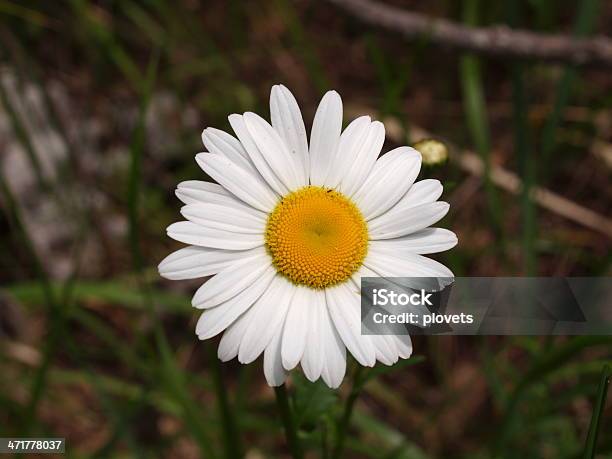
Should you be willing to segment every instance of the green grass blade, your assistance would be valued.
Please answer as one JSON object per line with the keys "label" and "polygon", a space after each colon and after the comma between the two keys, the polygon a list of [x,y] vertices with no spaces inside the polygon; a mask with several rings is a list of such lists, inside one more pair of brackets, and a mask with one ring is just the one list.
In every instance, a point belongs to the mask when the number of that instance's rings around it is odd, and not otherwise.
{"label": "green grass blade", "polygon": [[508,402],[495,447],[496,451],[495,457],[501,457],[507,446],[508,441],[517,427],[517,419],[521,403],[533,386],[546,380],[549,376],[568,363],[570,359],[585,349],[598,346],[610,346],[612,342],[612,336],[581,336],[572,339],[539,357],[534,360],[525,374],[517,384]]}
{"label": "green grass blade", "polygon": [[527,98],[524,79],[524,66],[516,63],[512,70],[513,90],[513,114],[515,145],[515,152],[518,159],[519,169],[523,184],[521,191],[522,246],[523,260],[523,273],[527,276],[534,276],[538,270],[535,244],[537,232],[536,209],[531,195],[536,183],[536,160],[530,147],[529,135]]}
{"label": "green grass blade", "polygon": [[[142,300],[142,292],[135,286],[133,281],[126,280],[89,281],[79,280],[73,284],[73,296],[77,302],[104,302],[117,305],[129,310],[141,311],[145,310]],[[34,306],[45,302],[45,296],[38,283],[32,282],[20,282],[3,288],[19,301]],[[165,310],[173,314],[184,315],[191,312],[191,308],[187,306],[190,298],[182,294],[165,292],[161,289],[150,289],[151,294],[156,298],[157,302],[164,305]],[[63,285],[58,282],[51,282],[50,287],[54,294],[59,294]]]}
{"label": "green grass blade", "polygon": [[369,58],[371,61],[379,79],[379,86],[382,92],[382,99],[379,109],[380,116],[384,118],[389,115],[396,117],[400,121],[405,137],[405,142],[410,145],[412,142],[409,136],[408,118],[402,104],[403,98],[413,73],[413,64],[420,49],[418,48],[410,54],[399,59],[394,55],[390,58],[379,44],[374,34],[368,34],[365,38],[365,43]]}
{"label": "green grass blade", "polygon": [[0,15],[13,16],[33,25],[41,27],[48,27],[50,22],[48,17],[39,11],[27,7],[16,2],[4,0],[0,0]]}
{"label": "green grass blade", "polygon": [[208,351],[211,368],[213,375],[213,379],[219,411],[223,427],[223,436],[225,448],[225,454],[228,459],[239,458],[243,456],[241,443],[237,428],[233,411],[229,403],[226,387],[222,377],[221,361],[217,357],[215,347],[208,343]]}
{"label": "green grass blade", "polygon": [[602,415],[605,407],[608,390],[612,376],[612,368],[607,364],[603,369],[601,375],[596,403],[595,403],[587,437],[585,450],[583,458],[586,459],[593,459],[595,456],[597,440],[600,429]]}
{"label": "green grass blade", "polygon": [[[556,88],[553,109],[547,120],[542,134],[541,153],[543,164],[549,164],[556,142],[557,132],[562,119],[563,112],[569,101],[572,88],[578,75],[577,69],[572,66],[567,66]],[[578,3],[580,4],[574,29],[574,36],[579,37],[583,37],[589,35],[597,18],[599,11],[599,0],[584,0]]]}
{"label": "green grass blade", "polygon": [[213,458],[215,455],[204,424],[198,414],[197,405],[191,398],[182,371],[176,364],[160,320],[157,316],[152,295],[143,273],[143,258],[141,253],[139,236],[140,232],[139,211],[142,177],[142,160],[144,148],[145,130],[145,120],[157,73],[160,54],[156,50],[152,56],[146,74],[146,80],[142,83],[141,102],[139,117],[133,136],[130,151],[130,162],[128,186],[129,241],[134,269],[139,276],[142,292],[142,301],[153,318],[154,336],[159,356],[161,360],[160,365],[161,377],[167,389],[173,397],[181,405],[186,423],[199,446],[203,455]]}
{"label": "green grass blade", "polygon": [[374,35],[371,34],[366,36],[365,42],[369,57],[372,62],[377,74],[379,81],[379,85],[382,91],[382,103],[379,111],[381,116],[393,115],[403,119],[404,115],[401,105],[402,101],[402,97],[406,89],[412,73],[412,66],[411,59],[398,60],[395,55],[391,60],[386,55]]}
{"label": "green grass blade", "polygon": [[133,134],[130,149],[130,162],[127,199],[128,199],[129,233],[129,240],[134,267],[139,274],[143,268],[142,256],[139,243],[139,211],[141,188],[142,160],[145,138],[145,125],[146,115],[153,89],[159,61],[159,51],[154,51],[147,70],[147,76],[142,85],[142,93],[140,111],[137,124]]}
{"label": "green grass blade", "polygon": [[0,190],[8,212],[9,220],[15,228],[14,234],[18,237],[19,241],[26,250],[33,264],[45,302],[47,307],[50,327],[49,338],[44,350],[42,362],[36,370],[30,389],[30,398],[23,412],[23,422],[21,430],[23,435],[27,435],[33,427],[39,402],[43,395],[46,384],[48,371],[59,342],[60,329],[63,319],[63,311],[54,294],[47,274],[37,255],[35,248],[25,226],[17,203],[7,182],[4,177],[0,174]]}
{"label": "green grass blade", "polygon": [[[479,57],[466,53],[460,60],[460,76],[468,127],[478,152],[484,164],[484,183],[487,200],[488,210],[491,222],[498,237],[503,243],[502,222],[499,210],[500,206],[498,194],[491,180],[491,146],[485,96]],[[473,26],[477,24],[478,0],[466,0],[464,14],[464,23]]]}
{"label": "green grass blade", "polygon": [[[521,62],[514,62],[511,66],[513,122],[514,140],[514,149],[518,164],[518,168],[523,184],[520,196],[520,203],[522,226],[521,230],[522,254],[522,271],[525,276],[533,276],[537,271],[537,260],[535,250],[535,244],[537,232],[536,211],[533,200],[531,198],[531,193],[536,183],[536,159],[534,150],[530,147],[532,140],[529,125],[529,111],[528,96],[525,84],[528,67]],[[519,20],[522,16],[521,6],[520,2],[509,2],[508,7],[509,22],[511,26],[520,26]]]}
{"label": "green grass blade", "polygon": [[72,10],[76,17],[75,23],[81,26],[84,33],[90,36],[102,52],[106,53],[112,62],[113,62],[136,91],[139,92],[142,76],[137,65],[132,58],[117,39],[114,33],[99,17],[95,12],[94,8],[90,6],[89,2],[82,0],[70,0]]}
{"label": "green grass blade", "polygon": [[[371,457],[378,458],[384,457],[385,451],[381,451],[381,447],[387,449],[387,454],[397,458],[406,459],[426,459],[430,456],[425,453],[420,447],[410,442],[402,432],[364,411],[360,411],[355,417],[353,423],[356,430],[363,433],[367,433],[367,437],[374,437],[378,440],[375,447],[371,446],[363,451],[359,451],[367,454]],[[348,439],[347,446],[354,450],[357,445],[362,449],[364,445],[356,443],[359,436],[354,439],[352,437]]]}
{"label": "green grass blade", "polygon": [[326,74],[315,49],[308,38],[307,33],[295,11],[294,2],[286,0],[275,0],[274,5],[275,11],[281,15],[286,24],[293,43],[295,48],[295,52],[300,54],[307,69],[309,75],[314,85],[320,92],[324,92],[330,89],[330,85]]}

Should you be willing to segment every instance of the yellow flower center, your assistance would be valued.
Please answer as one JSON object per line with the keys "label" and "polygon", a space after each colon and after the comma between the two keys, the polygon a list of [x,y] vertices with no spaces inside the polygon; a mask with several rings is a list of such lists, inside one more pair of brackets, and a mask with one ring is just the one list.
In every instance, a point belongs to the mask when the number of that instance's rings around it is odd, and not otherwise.
{"label": "yellow flower center", "polygon": [[348,198],[336,191],[316,186],[306,186],[283,197],[268,217],[265,236],[266,244],[277,271],[293,282],[313,288],[323,288],[346,281],[361,265],[367,252],[368,235],[366,223],[358,208]]}

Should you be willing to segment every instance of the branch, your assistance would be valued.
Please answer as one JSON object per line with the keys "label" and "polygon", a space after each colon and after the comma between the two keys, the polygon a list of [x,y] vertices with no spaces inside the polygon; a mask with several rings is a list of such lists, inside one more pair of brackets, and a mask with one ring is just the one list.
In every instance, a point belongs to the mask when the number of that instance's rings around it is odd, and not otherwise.
{"label": "branch", "polygon": [[580,39],[565,35],[541,34],[523,30],[511,29],[505,26],[479,27],[468,27],[443,19],[433,18],[370,0],[328,0],[368,24],[397,32],[410,39],[425,37],[431,42],[440,45],[495,56],[504,56],[580,65],[612,67],[612,40],[604,36],[599,36],[586,39]]}

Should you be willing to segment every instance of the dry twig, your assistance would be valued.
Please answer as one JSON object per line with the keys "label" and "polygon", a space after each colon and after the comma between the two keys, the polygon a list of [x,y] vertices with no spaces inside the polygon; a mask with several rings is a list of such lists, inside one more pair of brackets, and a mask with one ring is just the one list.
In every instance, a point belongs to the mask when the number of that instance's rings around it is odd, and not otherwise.
{"label": "dry twig", "polygon": [[572,64],[608,67],[612,66],[612,39],[602,36],[580,39],[565,35],[535,33],[530,31],[513,29],[503,26],[479,27],[467,27],[445,19],[433,18],[370,0],[328,0],[368,24],[397,32],[410,39],[423,37],[436,44],[494,56],[503,56]]}

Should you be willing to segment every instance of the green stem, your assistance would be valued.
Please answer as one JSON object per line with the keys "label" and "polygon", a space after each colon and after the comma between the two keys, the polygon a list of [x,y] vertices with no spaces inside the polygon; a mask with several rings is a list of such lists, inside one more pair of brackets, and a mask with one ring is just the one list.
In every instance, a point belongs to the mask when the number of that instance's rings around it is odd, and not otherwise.
{"label": "green stem", "polygon": [[243,457],[240,439],[234,418],[231,410],[225,385],[223,381],[221,370],[221,363],[217,357],[214,347],[208,345],[209,353],[209,359],[211,364],[213,377],[213,382],[223,427],[223,436],[224,440],[226,457],[230,459]]}
{"label": "green stem", "polygon": [[363,387],[363,375],[364,367],[358,365],[353,376],[353,382],[351,391],[346,401],[342,417],[339,422],[338,429],[337,441],[331,458],[339,459],[343,453],[346,436],[350,422],[355,403],[360,394]]}
{"label": "green stem", "polygon": [[277,404],[279,409],[284,426],[287,443],[292,455],[294,459],[302,459],[303,457],[302,449],[297,436],[297,431],[292,414],[285,385],[283,385],[274,388],[276,397]]}

